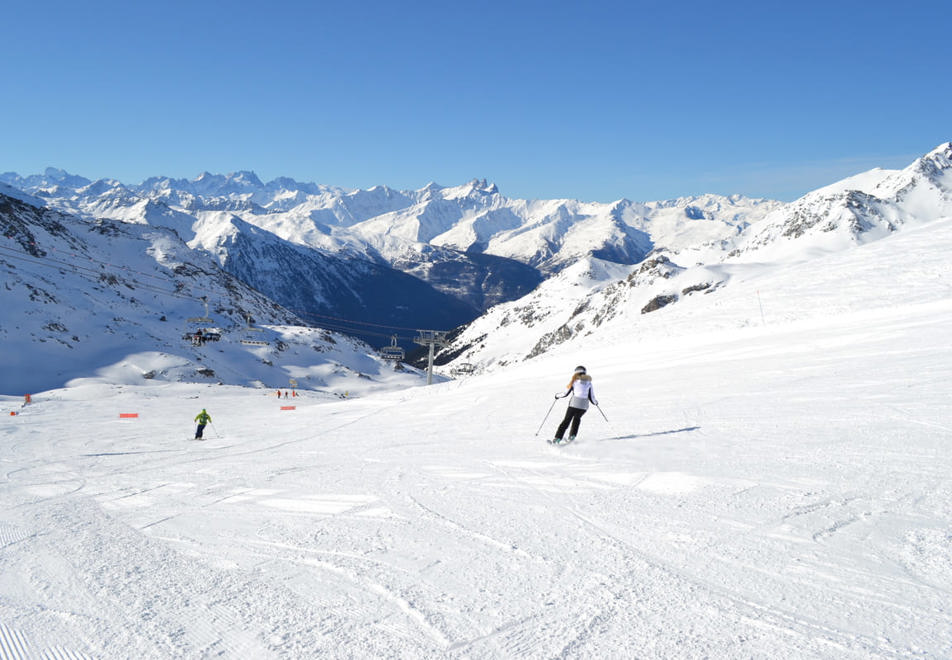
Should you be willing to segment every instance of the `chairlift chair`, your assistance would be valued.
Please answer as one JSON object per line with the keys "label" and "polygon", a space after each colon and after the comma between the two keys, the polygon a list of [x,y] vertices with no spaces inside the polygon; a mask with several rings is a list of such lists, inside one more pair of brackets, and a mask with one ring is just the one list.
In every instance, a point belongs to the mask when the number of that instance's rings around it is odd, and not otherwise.
{"label": "chairlift chair", "polygon": [[473,364],[469,363],[461,363],[453,368],[452,373],[454,375],[469,375],[473,373],[475,368]]}
{"label": "chairlift chair", "polygon": [[219,333],[210,333],[206,327],[215,325],[215,321],[208,316],[208,304],[207,300],[204,296],[201,300],[205,310],[205,315],[198,317],[190,317],[186,319],[185,332],[183,339],[197,346],[208,340],[216,341],[221,338]]}
{"label": "chairlift chair", "polygon": [[240,339],[240,344],[259,346],[268,346],[270,342],[253,338],[256,336],[252,333],[259,333],[265,331],[261,328],[253,327],[251,316],[247,317],[248,326],[243,330],[246,334],[244,338]]}
{"label": "chairlift chair", "polygon": [[387,360],[402,361],[405,356],[405,352],[403,348],[397,345],[397,335],[393,335],[392,338],[391,345],[389,346],[382,347],[379,352],[382,357]]}

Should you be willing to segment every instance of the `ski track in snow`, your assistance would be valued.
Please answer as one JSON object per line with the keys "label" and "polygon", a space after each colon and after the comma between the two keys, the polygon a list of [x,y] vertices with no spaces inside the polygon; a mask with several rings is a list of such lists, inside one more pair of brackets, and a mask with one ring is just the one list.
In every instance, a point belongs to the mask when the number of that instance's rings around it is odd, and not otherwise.
{"label": "ski track in snow", "polygon": [[[650,610],[651,594],[645,594],[644,577],[649,574],[648,584],[673,582],[674,586],[665,586],[665,591],[671,590],[690,593],[694,599],[705,597],[713,601],[711,606],[730,610],[737,619],[734,625],[756,622],[758,626],[773,628],[779,639],[793,630],[798,634],[820,640],[839,652],[856,651],[878,655],[883,651],[875,640],[865,640],[843,635],[819,622],[790,613],[768,608],[675,567],[658,557],[634,547],[608,530],[605,525],[564,504],[556,505],[583,523],[595,534],[591,544],[607,544],[622,556],[624,565],[633,573],[638,575],[638,579],[630,583],[623,577],[613,575],[611,582],[612,603],[618,602],[631,603],[633,593],[635,602],[641,603]],[[579,621],[579,636],[559,652],[558,657],[573,657],[591,631],[608,619],[620,616],[615,608],[600,609],[596,607],[597,613],[588,621]]]}
{"label": "ski track in snow", "polygon": [[[2,427],[0,546],[0,658],[331,657],[457,658],[748,657],[899,658],[952,656],[951,481],[952,355],[945,342],[952,305],[898,309],[875,330],[864,316],[801,329],[741,330],[717,343],[686,347],[666,342],[638,349],[624,366],[609,345],[587,354],[609,422],[587,414],[575,444],[552,448],[533,434],[570,359],[542,361],[496,376],[342,401],[302,400],[290,415],[253,390],[176,385],[163,393],[102,385],[94,398],[43,395]],[[208,406],[223,434],[204,443],[181,439],[198,406]],[[116,422],[114,411],[134,406],[143,413],[135,423]],[[559,422],[554,411],[545,432]]]}

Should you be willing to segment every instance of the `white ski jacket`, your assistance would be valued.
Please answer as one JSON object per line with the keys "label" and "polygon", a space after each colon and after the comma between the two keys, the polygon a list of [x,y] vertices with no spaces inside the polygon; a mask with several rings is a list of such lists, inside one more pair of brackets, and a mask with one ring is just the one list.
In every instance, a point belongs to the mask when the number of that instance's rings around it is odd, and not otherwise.
{"label": "white ski jacket", "polygon": [[589,402],[594,403],[597,407],[598,403],[595,397],[592,385],[592,378],[586,374],[582,374],[578,378],[574,380],[567,392],[563,396],[573,395],[569,402],[569,407],[585,410],[589,409]]}

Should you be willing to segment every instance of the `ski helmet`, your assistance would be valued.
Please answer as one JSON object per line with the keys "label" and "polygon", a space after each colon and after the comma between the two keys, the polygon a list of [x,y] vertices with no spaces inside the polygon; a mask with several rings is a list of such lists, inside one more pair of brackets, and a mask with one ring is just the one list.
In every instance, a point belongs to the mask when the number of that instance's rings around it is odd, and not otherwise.
{"label": "ski helmet", "polygon": [[577,366],[574,371],[575,374],[586,374],[587,372],[585,367],[583,366]]}

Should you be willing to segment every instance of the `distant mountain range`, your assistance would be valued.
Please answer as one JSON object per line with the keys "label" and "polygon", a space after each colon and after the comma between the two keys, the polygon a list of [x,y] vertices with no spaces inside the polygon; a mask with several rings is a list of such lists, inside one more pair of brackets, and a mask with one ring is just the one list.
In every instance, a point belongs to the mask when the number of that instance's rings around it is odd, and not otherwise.
{"label": "distant mountain range", "polygon": [[[28,330],[38,344],[78,345],[63,319],[91,313],[81,300],[107,311],[84,324],[91,340],[97,331],[109,339],[139,316],[161,316],[175,321],[198,315],[195,302],[204,297],[220,319],[236,330],[249,322],[287,326],[307,324],[350,333],[380,347],[396,334],[405,346],[417,329],[457,330],[437,361],[478,370],[526,359],[578,338],[596,335],[600,326],[618,318],[636,327],[640,317],[696,295],[713,296],[732,284],[744,263],[786,263],[876,240],[908,225],[952,215],[952,146],[947,142],[901,171],[874,170],[813,192],[792,203],[728,196],[707,195],[655,202],[586,203],[575,200],[519,200],[504,197],[495,185],[479,179],[452,188],[431,184],[417,191],[399,191],[380,186],[367,190],[348,190],[282,178],[264,183],[252,171],[220,175],[204,173],[193,180],[153,177],[135,186],[108,179],[94,181],[53,168],[37,175],[0,174],[0,220],[6,248],[0,255],[8,287],[22,297],[8,301],[30,321],[13,328],[5,319],[3,334]],[[63,270],[60,279],[32,269],[27,278],[15,252],[83,269],[80,282]],[[142,331],[170,351],[174,345],[171,334],[145,324]],[[104,305],[103,297],[116,296],[124,302]],[[173,301],[163,296],[168,290],[182,295]],[[146,295],[146,283],[160,290]]]}
{"label": "distant mountain range", "polygon": [[475,180],[461,186],[442,187],[432,183],[417,191],[397,191],[384,187],[352,191],[282,178],[264,184],[252,171],[221,175],[204,173],[193,180],[153,177],[135,186],[108,179],[94,181],[52,168],[38,175],[1,174],[0,181],[59,211],[89,220],[106,219],[172,229],[192,248],[214,256],[222,268],[307,320],[348,319],[354,323],[339,326],[376,344],[388,343],[388,332],[380,326],[430,329],[450,329],[470,321],[494,305],[523,297],[547,278],[588,255],[624,265],[638,264],[653,248],[729,240],[780,203],[735,197],[707,196],[644,204],[621,200],[610,205],[569,200],[521,200],[502,197],[495,185]]}

